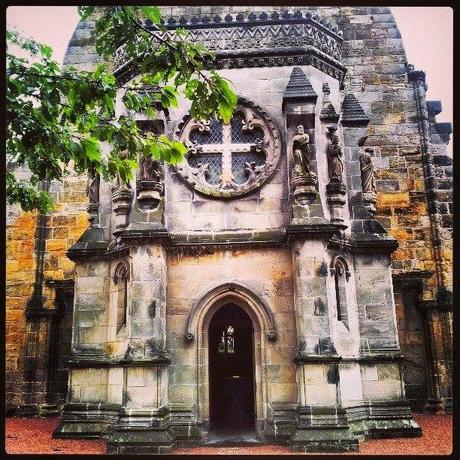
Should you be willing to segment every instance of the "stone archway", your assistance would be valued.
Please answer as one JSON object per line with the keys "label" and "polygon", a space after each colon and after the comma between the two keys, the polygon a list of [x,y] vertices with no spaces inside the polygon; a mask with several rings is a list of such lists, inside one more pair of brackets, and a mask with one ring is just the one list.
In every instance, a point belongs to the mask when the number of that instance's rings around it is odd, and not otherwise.
{"label": "stone archway", "polygon": [[185,337],[188,342],[196,341],[196,356],[198,365],[197,386],[197,401],[198,417],[205,427],[209,429],[210,414],[209,381],[209,327],[214,314],[222,307],[229,304],[233,304],[239,307],[245,312],[252,322],[253,334],[254,391],[255,407],[256,431],[260,437],[263,433],[264,422],[267,418],[267,403],[266,350],[269,342],[276,340],[277,335],[273,312],[251,290],[239,284],[233,283],[227,283],[208,291],[190,312],[186,326]]}

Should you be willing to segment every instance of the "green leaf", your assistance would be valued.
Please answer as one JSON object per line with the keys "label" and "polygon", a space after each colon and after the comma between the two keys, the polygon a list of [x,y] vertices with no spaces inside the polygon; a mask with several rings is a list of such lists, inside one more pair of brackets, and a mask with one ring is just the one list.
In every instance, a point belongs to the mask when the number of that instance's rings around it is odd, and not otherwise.
{"label": "green leaf", "polygon": [[100,147],[99,140],[91,137],[88,138],[83,140],[82,143],[84,147],[87,158],[91,161],[99,161],[100,159]]}
{"label": "green leaf", "polygon": [[95,7],[93,6],[80,6],[82,7],[78,7],[78,12],[82,21],[86,20],[94,11]]}
{"label": "green leaf", "polygon": [[153,23],[158,25],[161,24],[161,14],[159,8],[154,6],[140,6],[139,8],[142,12],[144,16],[152,21]]}

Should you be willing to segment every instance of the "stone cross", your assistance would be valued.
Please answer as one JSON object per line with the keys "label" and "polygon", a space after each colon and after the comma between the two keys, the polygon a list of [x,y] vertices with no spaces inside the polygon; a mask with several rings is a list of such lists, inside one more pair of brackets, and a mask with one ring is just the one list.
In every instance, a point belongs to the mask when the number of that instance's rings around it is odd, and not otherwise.
{"label": "stone cross", "polygon": [[200,154],[220,154],[222,159],[222,171],[221,178],[223,187],[231,184],[234,177],[232,173],[232,153],[245,153],[249,152],[254,148],[258,148],[258,142],[250,143],[232,143],[231,130],[231,124],[222,124],[222,144],[199,144],[199,149],[196,155],[198,159]]}

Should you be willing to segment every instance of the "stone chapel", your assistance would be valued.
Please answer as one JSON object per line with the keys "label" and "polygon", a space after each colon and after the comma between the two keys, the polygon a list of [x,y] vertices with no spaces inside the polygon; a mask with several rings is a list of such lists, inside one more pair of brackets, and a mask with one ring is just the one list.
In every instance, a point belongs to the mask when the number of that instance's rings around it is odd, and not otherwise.
{"label": "stone chapel", "polygon": [[[150,160],[142,163],[133,182],[126,187],[93,175],[86,183],[72,174],[64,185],[45,184],[61,206],[56,216],[38,216],[34,226],[36,267],[26,306],[17,301],[24,327],[17,333],[18,346],[7,336],[7,400],[11,407],[63,407],[56,437],[105,437],[111,453],[165,453],[174,446],[204,444],[214,439],[249,436],[260,442],[287,444],[297,451],[356,451],[359,440],[382,437],[413,437],[422,434],[410,410],[450,411],[452,400],[451,371],[452,333],[452,162],[446,151],[451,125],[436,122],[440,101],[427,101],[425,74],[407,63],[401,36],[388,7],[239,7],[161,7],[167,31],[183,26],[192,38],[215,51],[218,73],[229,79],[240,100],[229,125],[215,119],[203,121],[191,119],[187,100],[156,119],[138,117],[143,129],[180,139],[189,148],[183,163],[173,166]],[[79,23],[68,48],[65,63],[89,69],[99,58],[93,50],[94,20]],[[125,57],[122,43],[112,63],[120,86],[138,77]],[[9,245],[18,239],[20,212],[9,211]]]}

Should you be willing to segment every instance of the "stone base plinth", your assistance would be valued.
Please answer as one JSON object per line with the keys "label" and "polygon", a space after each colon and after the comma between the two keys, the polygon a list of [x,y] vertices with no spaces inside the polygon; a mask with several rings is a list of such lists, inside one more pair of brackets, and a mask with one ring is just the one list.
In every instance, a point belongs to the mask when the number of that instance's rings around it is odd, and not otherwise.
{"label": "stone base plinth", "polygon": [[167,454],[175,445],[175,437],[171,432],[170,428],[140,427],[124,427],[122,428],[117,428],[108,435],[107,442],[107,453],[112,454],[135,454],[139,455],[146,454]]}
{"label": "stone base plinth", "polygon": [[53,438],[88,439],[97,439],[109,431],[111,427],[117,423],[121,409],[120,405],[113,404],[91,403],[85,403],[69,403],[64,406],[60,423],[53,433]]}
{"label": "stone base plinth", "polygon": [[340,429],[317,427],[311,427],[307,429],[297,429],[291,437],[289,441],[289,445],[294,452],[338,452],[359,451],[359,444],[357,439],[353,437],[349,428],[340,428]]}
{"label": "stone base plinth", "polygon": [[299,406],[296,428],[289,440],[289,445],[294,451],[301,452],[336,452],[357,451],[359,446],[357,437],[355,436],[348,423],[345,409],[334,406]]}
{"label": "stone base plinth", "polygon": [[420,437],[422,433],[421,429],[412,417],[411,411],[405,400],[391,400],[387,401],[376,401],[367,403],[360,406],[346,408],[349,424],[355,435],[361,439],[382,439],[406,437]]}

